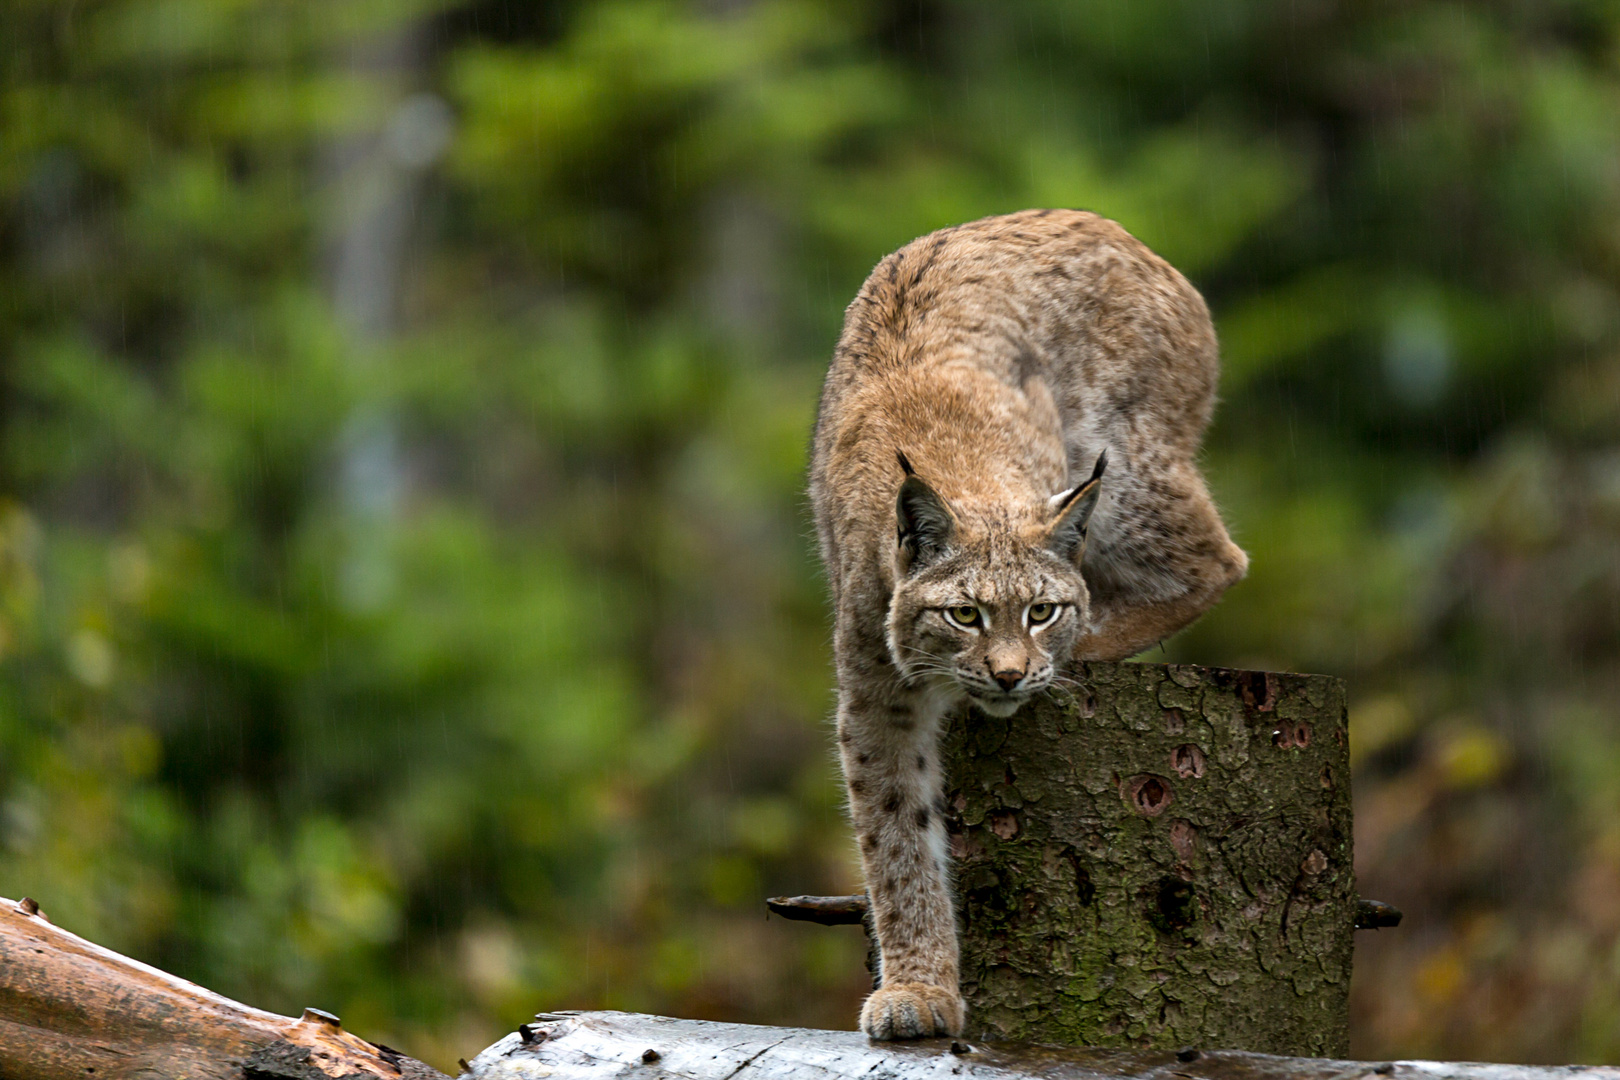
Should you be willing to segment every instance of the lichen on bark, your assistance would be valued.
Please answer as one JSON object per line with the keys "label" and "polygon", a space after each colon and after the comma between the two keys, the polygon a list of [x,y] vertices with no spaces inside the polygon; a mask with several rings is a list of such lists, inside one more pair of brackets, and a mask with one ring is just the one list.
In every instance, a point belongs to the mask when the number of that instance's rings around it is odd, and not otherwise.
{"label": "lichen on bark", "polygon": [[962,930],[962,976],[973,1036],[1082,1046],[1235,1048],[1283,1054],[1343,1057],[1348,1051],[1348,997],[1355,902],[1344,687],[1332,677],[1164,665],[1089,663],[1071,691],[1057,692],[1004,720],[968,710],[952,718],[946,737],[947,809]]}

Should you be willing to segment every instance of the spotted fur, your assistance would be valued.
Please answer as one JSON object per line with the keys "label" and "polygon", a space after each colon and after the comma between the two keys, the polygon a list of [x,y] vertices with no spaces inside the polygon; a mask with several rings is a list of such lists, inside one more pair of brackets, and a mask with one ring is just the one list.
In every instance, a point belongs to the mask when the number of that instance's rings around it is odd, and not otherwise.
{"label": "spotted fur", "polygon": [[990,218],[924,236],[882,260],[851,303],[826,381],[816,431],[810,490],[835,607],[839,747],[881,952],[881,985],[864,1004],[860,1027],[875,1039],[961,1033],[963,1025],[954,919],[948,888],[938,736],[944,715],[965,700],[1003,717],[1064,677],[1077,659],[1123,659],[1180,630],[1245,574],[1248,559],[1228,536],[1194,462],[1214,404],[1218,349],[1204,300],[1180,274],[1113,222],[1085,212],[1042,210]]}

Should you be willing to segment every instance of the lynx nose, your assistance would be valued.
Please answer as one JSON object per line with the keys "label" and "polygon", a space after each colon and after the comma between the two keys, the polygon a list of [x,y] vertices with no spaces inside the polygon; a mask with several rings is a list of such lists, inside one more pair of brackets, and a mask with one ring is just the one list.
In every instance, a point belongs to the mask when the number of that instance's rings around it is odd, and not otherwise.
{"label": "lynx nose", "polygon": [[1010,691],[1014,689],[1026,674],[1023,670],[1009,669],[992,672],[993,678],[1004,691]]}

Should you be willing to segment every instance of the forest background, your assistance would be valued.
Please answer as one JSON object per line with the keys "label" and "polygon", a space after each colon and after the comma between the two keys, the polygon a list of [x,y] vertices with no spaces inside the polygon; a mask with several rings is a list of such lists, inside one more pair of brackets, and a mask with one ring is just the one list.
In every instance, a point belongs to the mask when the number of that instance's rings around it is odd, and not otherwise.
{"label": "forest background", "polygon": [[864,983],[858,933],[765,920],[763,896],[859,887],[828,738],[829,618],[802,492],[813,405],[844,305],[879,256],[932,228],[1027,206],[1079,206],[1116,218],[1187,273],[1210,299],[1224,344],[1223,403],[1208,443],[1207,474],[1254,569],[1203,622],[1145,659],[1329,672],[1349,681],[1360,887],[1408,913],[1400,930],[1358,936],[1353,1044],[1356,1054],[1560,1062],[1620,1060],[1620,13],[1614,0],[998,0],[549,1],[3,0],[0,45],[0,894],[35,896],[60,925],[248,1002],[284,1012],[320,1005],[364,1033],[445,1065],[542,1008],[607,1006],[694,1016],[849,1028]]}

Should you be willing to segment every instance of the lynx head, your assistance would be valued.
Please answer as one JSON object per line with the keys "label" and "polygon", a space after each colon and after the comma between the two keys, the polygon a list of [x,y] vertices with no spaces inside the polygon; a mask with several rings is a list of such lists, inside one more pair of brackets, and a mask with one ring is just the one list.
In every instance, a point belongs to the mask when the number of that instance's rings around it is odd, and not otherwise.
{"label": "lynx head", "polygon": [[960,515],[899,456],[904,478],[897,497],[896,584],[888,616],[888,645],[897,669],[908,681],[945,683],[964,693],[989,715],[1008,716],[1032,695],[1047,688],[1089,619],[1089,593],[1079,570],[1090,516],[1095,507],[1106,462],[1105,452],[1088,481],[1057,496],[1025,525],[1009,520],[971,520]]}

